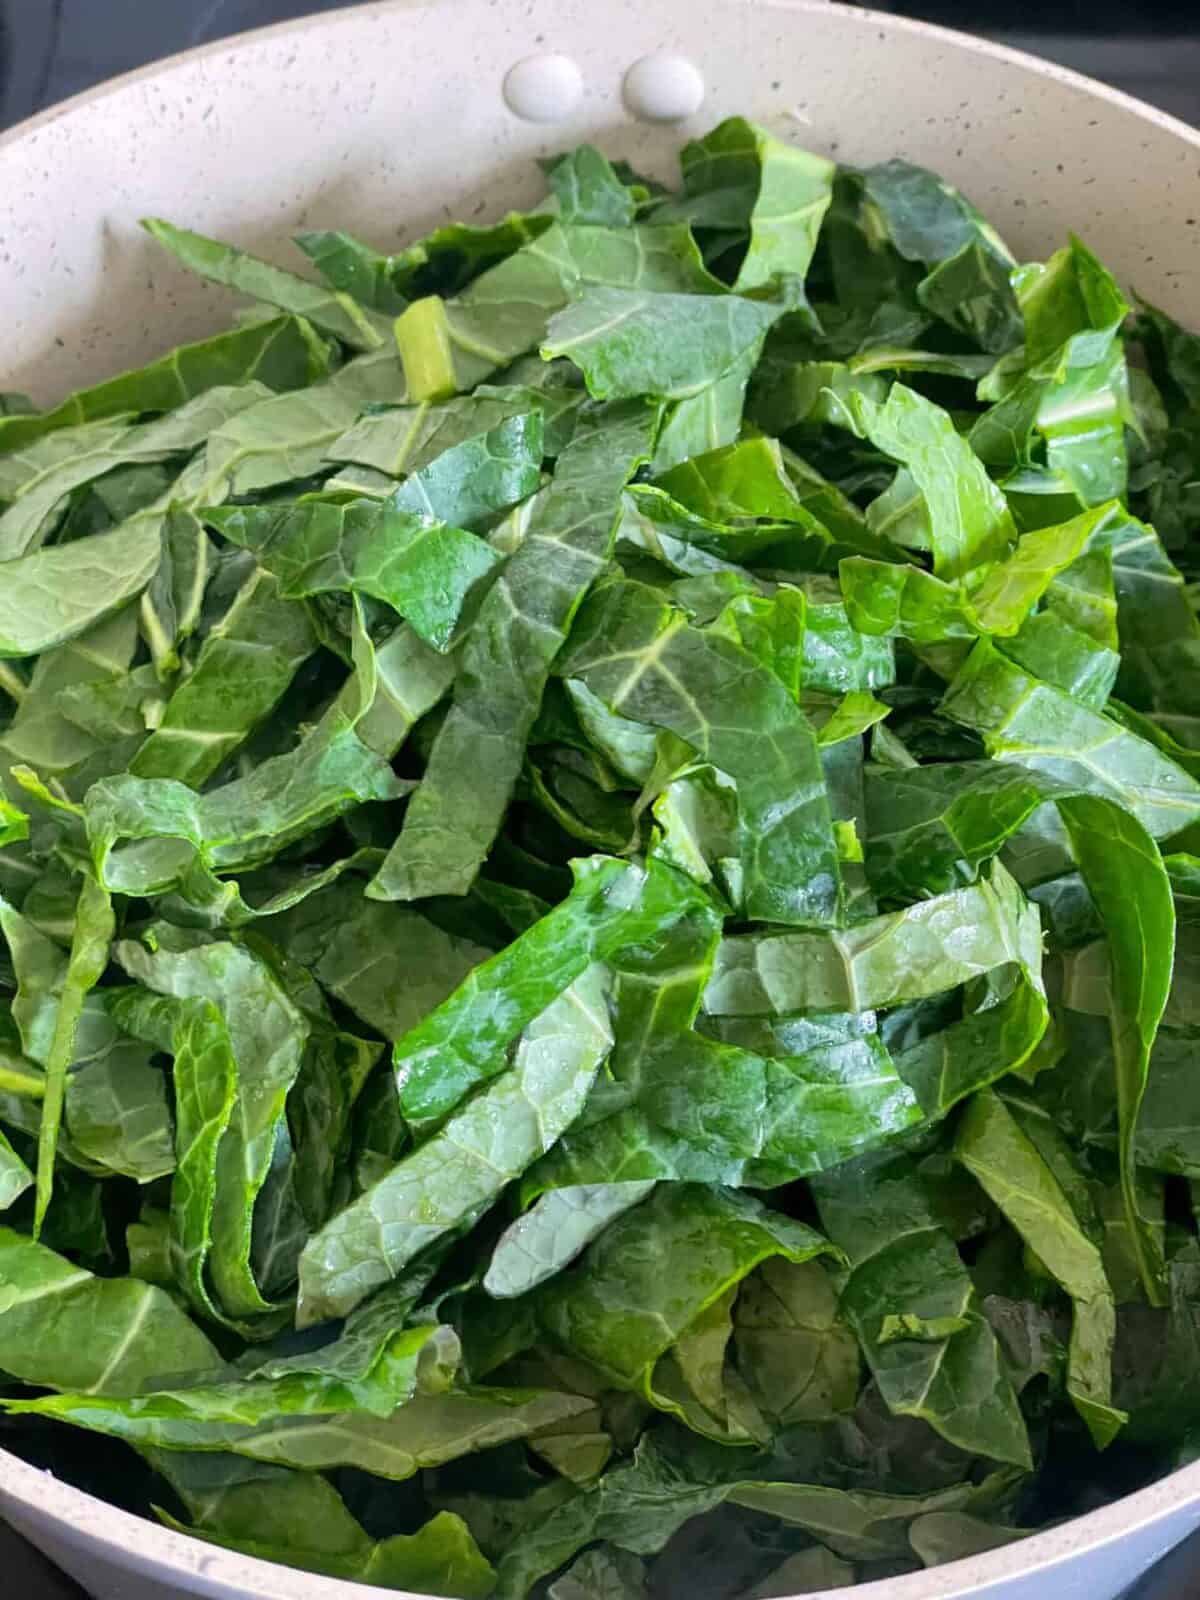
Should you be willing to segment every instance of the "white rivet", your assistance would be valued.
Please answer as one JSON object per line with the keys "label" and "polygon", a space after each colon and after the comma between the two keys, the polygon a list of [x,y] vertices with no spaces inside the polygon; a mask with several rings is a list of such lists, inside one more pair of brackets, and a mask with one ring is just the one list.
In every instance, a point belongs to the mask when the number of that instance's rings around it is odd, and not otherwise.
{"label": "white rivet", "polygon": [[639,119],[658,122],[680,121],[695,114],[703,102],[705,91],[704,80],[698,68],[687,58],[662,53],[642,57],[628,69],[623,82],[623,97],[628,110]]}
{"label": "white rivet", "polygon": [[571,58],[560,54],[545,54],[527,57],[518,62],[508,71],[503,84],[503,96],[510,110],[523,119],[536,122],[553,122],[566,117],[574,109],[582,94],[583,80],[579,67]]}

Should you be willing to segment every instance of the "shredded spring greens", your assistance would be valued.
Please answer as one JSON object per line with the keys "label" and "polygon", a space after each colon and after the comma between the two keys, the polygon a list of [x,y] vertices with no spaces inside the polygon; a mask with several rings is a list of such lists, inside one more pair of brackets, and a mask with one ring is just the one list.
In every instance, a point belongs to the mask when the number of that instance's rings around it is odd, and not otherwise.
{"label": "shredded spring greens", "polygon": [[302,276],[160,220],[146,227],[179,262],[251,299],[234,328],[41,410],[9,394],[0,418],[0,1442],[212,1542],[324,1574],[467,1600],[669,1600],[749,1600],[842,1587],[987,1550],[1140,1484],[1200,1450],[1200,625],[1200,339],[1124,293],[1082,240],[1021,264],[963,195],[907,162],[840,168],[735,117],[682,150],[682,186],[669,192],[588,145],[546,163],[546,202],[491,226],[449,225],[392,256],[339,231],[299,238],[316,275]]}

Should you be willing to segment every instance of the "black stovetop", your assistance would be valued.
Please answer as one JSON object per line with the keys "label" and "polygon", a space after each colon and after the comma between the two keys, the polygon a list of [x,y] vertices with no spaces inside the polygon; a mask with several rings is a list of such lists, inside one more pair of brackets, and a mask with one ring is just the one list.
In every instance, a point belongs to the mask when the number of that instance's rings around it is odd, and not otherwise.
{"label": "black stovetop", "polygon": [[[0,0],[0,129],[97,82],[170,53],[254,27],[335,8],[343,0]],[[1200,0],[1040,0],[1036,10],[1021,0],[878,0],[874,8],[925,18],[991,37],[1041,54],[1113,84],[1191,122],[1200,124]],[[85,1593],[0,1524],[0,1569],[11,1592],[27,1600],[87,1600]],[[1190,1600],[1200,1594],[1200,1542],[1194,1541],[1145,1578],[1128,1600]]]}

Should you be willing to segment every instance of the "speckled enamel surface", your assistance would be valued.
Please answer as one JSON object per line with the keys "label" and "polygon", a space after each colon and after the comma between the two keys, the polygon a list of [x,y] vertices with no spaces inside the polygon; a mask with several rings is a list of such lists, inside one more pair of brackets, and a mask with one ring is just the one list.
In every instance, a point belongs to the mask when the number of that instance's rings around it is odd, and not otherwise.
{"label": "speckled enamel surface", "polygon": [[[1024,258],[1047,252],[1072,228],[1093,245],[1127,285],[1200,326],[1200,278],[1194,267],[1200,215],[1200,136],[1168,118],[1048,64],[899,19],[802,0],[400,0],[323,16],[196,52],[73,101],[0,138],[0,388],[26,389],[44,402],[228,322],[229,296],[189,277],[149,244],[136,219],[155,213],[298,264],[287,237],[299,227],[346,226],[389,248],[449,215],[486,218],[530,199],[538,187],[531,160],[588,137],[666,177],[680,139],[736,111],[754,116],[784,136],[849,162],[899,155],[936,167],[973,197]],[[161,1600],[184,1594],[225,1600],[382,1600],[386,1592],[286,1570],[222,1551],[117,1511],[0,1452],[0,1511],[103,1600]],[[977,1559],[852,1591],[858,1600],[1112,1600],[1200,1522],[1200,1462],[1104,1510]],[[621,96],[625,74],[638,59],[661,52],[685,57],[703,76],[704,102],[695,120],[666,124],[636,120]],[[565,119],[539,123],[514,115],[503,100],[503,80],[514,63],[537,54],[565,55],[579,67],[583,92]]]}

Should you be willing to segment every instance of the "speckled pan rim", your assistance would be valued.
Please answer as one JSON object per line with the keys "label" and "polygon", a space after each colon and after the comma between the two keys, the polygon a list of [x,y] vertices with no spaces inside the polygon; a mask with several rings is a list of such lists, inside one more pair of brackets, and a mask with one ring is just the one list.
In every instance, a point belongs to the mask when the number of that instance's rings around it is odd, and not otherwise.
{"label": "speckled pan rim", "polygon": [[[102,1553],[120,1568],[134,1555],[141,1576],[170,1585],[181,1577],[196,1581],[214,1595],[222,1588],[234,1590],[242,1600],[394,1600],[398,1592],[315,1575],[227,1551],[115,1507],[65,1483],[0,1448],[0,1493],[59,1523],[72,1546]],[[1200,1499],[1200,1461],[1105,1507],[998,1550],[924,1572],[855,1587],[855,1600],[985,1600],[993,1587],[1027,1578],[1046,1581],[1057,1565],[1086,1551],[1096,1554]],[[834,12],[850,23],[946,45],[1053,81],[1120,108],[1200,151],[1200,130],[1124,92],[1054,62],[950,28],[826,0],[728,0],[731,5],[814,14]],[[373,13],[438,9],[447,0],[372,0],[366,3],[250,30],[164,58],[75,95],[0,134],[0,151],[135,84],[170,75],[200,60],[304,32],[344,26]]]}
{"label": "speckled pan rim", "polygon": [[[114,1507],[0,1450],[0,1494],[7,1494],[62,1523],[76,1549],[103,1554],[117,1566],[128,1564],[130,1553],[136,1553],[139,1576],[171,1584],[193,1578],[232,1589],[241,1600],[380,1600],[401,1593],[287,1568],[207,1544],[191,1536]],[[1195,1463],[1117,1502],[997,1550],[918,1573],[857,1586],[852,1592],[856,1600],[985,1600],[995,1586],[1027,1578],[1052,1582],[1055,1567],[1086,1550],[1093,1556],[1200,1497],[1200,1463]],[[1173,1546],[1166,1543],[1156,1555],[1166,1555]]]}
{"label": "speckled pan rim", "polygon": [[[813,14],[833,12],[849,22],[948,45],[1003,63],[1078,90],[1125,110],[1200,151],[1200,129],[1130,94],[1048,59],[952,28],[831,0],[729,0],[730,5]],[[64,100],[0,133],[0,150],[136,83],[168,75],[177,69],[228,52],[318,29],[339,27],[367,15],[398,11],[435,10],[447,0],[369,0],[361,3],[240,32],[157,60],[115,77]]]}

